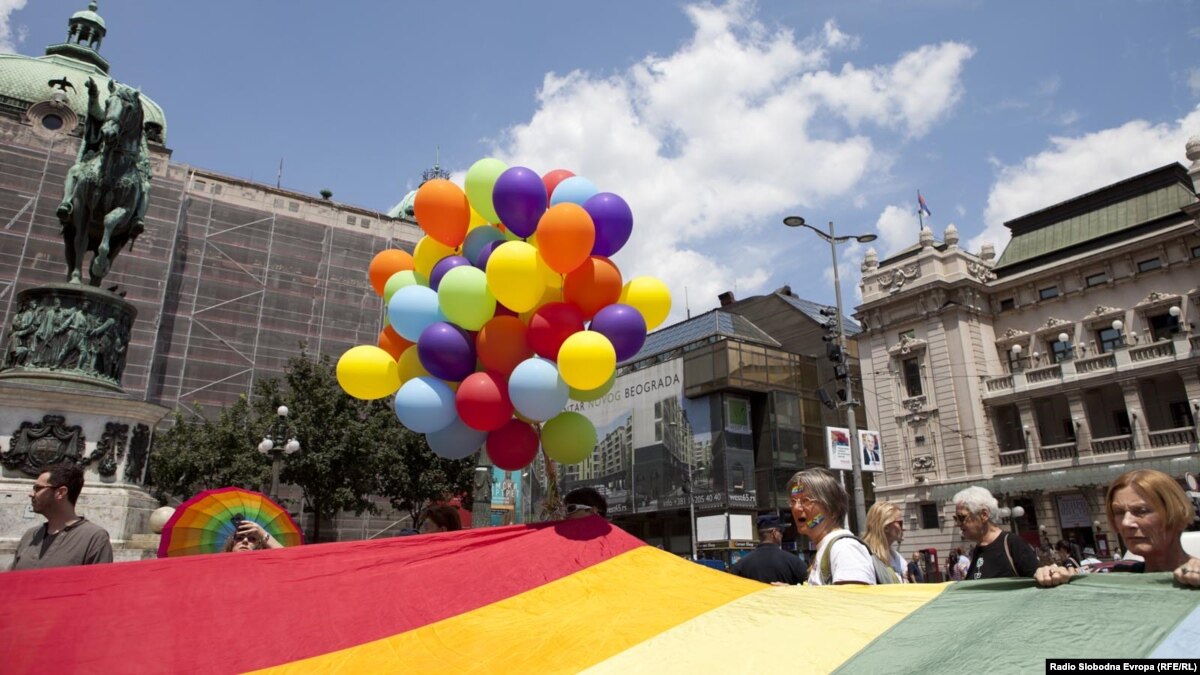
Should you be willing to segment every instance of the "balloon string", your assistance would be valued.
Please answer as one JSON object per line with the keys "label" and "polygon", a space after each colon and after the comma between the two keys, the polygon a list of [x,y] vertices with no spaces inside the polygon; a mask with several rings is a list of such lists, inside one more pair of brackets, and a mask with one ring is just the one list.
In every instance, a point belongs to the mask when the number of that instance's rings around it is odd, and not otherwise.
{"label": "balloon string", "polygon": [[551,460],[543,447],[542,450],[546,471],[547,482],[546,489],[546,498],[541,512],[542,520],[556,520],[561,518],[560,510],[561,504],[561,500],[556,472],[555,463]]}

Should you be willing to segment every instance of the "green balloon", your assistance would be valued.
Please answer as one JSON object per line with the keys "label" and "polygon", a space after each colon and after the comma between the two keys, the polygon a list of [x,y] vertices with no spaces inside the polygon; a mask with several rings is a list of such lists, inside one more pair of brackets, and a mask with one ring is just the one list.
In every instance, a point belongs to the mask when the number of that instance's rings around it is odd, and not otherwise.
{"label": "green balloon", "polygon": [[541,436],[541,443],[547,455],[553,460],[563,464],[577,464],[585,460],[593,453],[597,440],[597,433],[593,424],[588,418],[578,412],[563,412],[546,422],[543,426]]}
{"label": "green balloon", "polygon": [[452,269],[443,276],[438,289],[438,300],[441,311],[451,322],[468,331],[477,331],[494,316],[496,308],[496,299],[488,288],[486,274],[478,268],[464,265]]}
{"label": "green balloon", "polygon": [[569,398],[576,401],[583,402],[589,402],[598,400],[607,394],[612,388],[615,382],[616,373],[614,369],[613,373],[609,378],[602,386],[592,390],[581,390],[571,387],[569,390]]}
{"label": "green balloon", "polygon": [[468,169],[465,179],[465,191],[471,206],[481,216],[490,223],[499,223],[499,218],[494,209],[492,198],[494,186],[500,175],[509,168],[504,162],[493,158],[485,158],[477,161]]}
{"label": "green balloon", "polygon": [[428,285],[422,283],[419,276],[413,271],[407,270],[394,273],[386,282],[383,296],[385,305],[389,302],[392,296],[400,289],[412,285]]}

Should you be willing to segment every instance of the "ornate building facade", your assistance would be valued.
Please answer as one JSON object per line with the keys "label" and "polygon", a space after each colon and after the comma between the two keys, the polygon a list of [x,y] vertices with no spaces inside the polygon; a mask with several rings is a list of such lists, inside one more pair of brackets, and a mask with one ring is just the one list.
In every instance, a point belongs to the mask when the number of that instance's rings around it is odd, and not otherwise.
{"label": "ornate building facade", "polygon": [[1200,416],[1200,206],[1195,190],[1200,180],[1200,141],[1193,139],[1186,148],[1191,170],[1174,163],[1005,223],[1013,237],[999,259],[988,245],[975,255],[961,248],[955,226],[948,226],[940,243],[924,228],[918,244],[881,262],[870,251],[863,264],[859,346],[868,415],[882,432],[888,460],[875,488],[878,496],[904,505],[909,532],[904,547],[948,549],[965,543],[952,521],[954,493],[973,484],[989,488],[1009,511],[1005,525],[1037,545],[1066,538],[1111,554],[1120,544],[1103,517],[1105,486],[1121,472],[1140,467],[1161,469],[1179,478],[1200,468],[1197,421]]}

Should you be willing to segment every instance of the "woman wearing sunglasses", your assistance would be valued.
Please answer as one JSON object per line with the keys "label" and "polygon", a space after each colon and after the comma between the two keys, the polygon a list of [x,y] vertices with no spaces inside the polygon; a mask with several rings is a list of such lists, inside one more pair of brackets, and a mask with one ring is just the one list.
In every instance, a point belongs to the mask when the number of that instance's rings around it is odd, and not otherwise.
{"label": "woman wearing sunglasses", "polygon": [[264,549],[276,549],[285,547],[279,541],[274,538],[262,527],[253,521],[247,519],[243,519],[238,522],[237,531],[227,539],[224,548],[224,552],[240,552]]}
{"label": "woman wearing sunglasses", "polygon": [[573,519],[584,518],[594,514],[606,518],[607,508],[607,500],[596,489],[589,487],[580,487],[572,490],[564,497],[563,501],[566,519]]}

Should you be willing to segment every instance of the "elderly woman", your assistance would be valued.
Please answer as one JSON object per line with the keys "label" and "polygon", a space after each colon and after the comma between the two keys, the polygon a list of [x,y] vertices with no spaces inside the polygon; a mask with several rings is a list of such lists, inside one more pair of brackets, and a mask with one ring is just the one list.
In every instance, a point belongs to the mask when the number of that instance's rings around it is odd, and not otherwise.
{"label": "elderly woman", "polygon": [[[1113,568],[1113,572],[1173,572],[1175,580],[1183,586],[1200,587],[1200,559],[1189,557],[1183,549],[1179,536],[1194,519],[1194,506],[1176,481],[1167,474],[1154,470],[1134,470],[1121,475],[1110,485],[1106,499],[1106,512],[1109,526],[1121,535],[1129,551],[1142,557],[1145,561],[1132,561]],[[1037,569],[1035,577],[1041,586],[1055,586],[1067,582],[1078,570],[1055,564]]]}
{"label": "elderly woman", "polygon": [[265,549],[273,549],[284,548],[283,544],[274,539],[264,528],[253,521],[244,518],[238,524],[237,531],[226,540],[224,547],[224,552],[241,552]]}
{"label": "elderly woman", "polygon": [[821,467],[797,472],[790,480],[788,486],[790,494],[789,505],[799,533],[806,535],[816,543],[818,548],[809,570],[808,581],[810,585],[876,584],[876,575],[871,553],[865,545],[840,525],[847,512],[848,498],[846,491],[831,472]]}
{"label": "elderly woman", "polygon": [[904,537],[903,516],[899,507],[891,502],[880,501],[873,504],[867,514],[867,528],[862,539],[874,556],[886,564],[895,572],[897,582],[903,582],[906,572],[906,562],[897,549]]}

